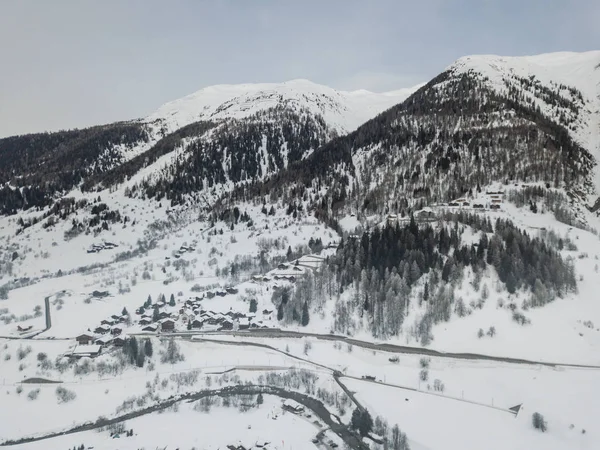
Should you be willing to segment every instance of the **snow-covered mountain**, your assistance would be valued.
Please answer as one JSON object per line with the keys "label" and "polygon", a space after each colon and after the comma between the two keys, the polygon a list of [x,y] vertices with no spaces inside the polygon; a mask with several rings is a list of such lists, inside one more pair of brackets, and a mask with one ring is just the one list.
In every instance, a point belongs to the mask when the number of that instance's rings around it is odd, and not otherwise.
{"label": "snow-covered mountain", "polygon": [[[507,94],[512,90],[516,90],[524,96],[521,100],[540,108],[543,114],[555,121],[565,124],[569,134],[598,160],[600,160],[600,50],[581,53],[564,52],[518,57],[505,57],[489,55],[465,56],[454,63],[446,70],[459,74],[476,73],[486,78],[486,84],[500,94]],[[600,172],[596,171],[594,182],[596,191],[600,193]]]}
{"label": "snow-covered mountain", "polygon": [[279,106],[298,111],[303,109],[316,116],[321,116],[329,126],[340,134],[349,132],[379,113],[403,101],[420,86],[383,93],[375,93],[365,90],[351,91],[340,91],[302,79],[279,83],[266,83],[210,86],[184,97],[165,104],[144,120],[149,122],[160,121],[171,131],[197,121],[216,121],[224,119],[243,119],[259,112]]}
{"label": "snow-covered mountain", "polygon": [[[0,444],[21,442],[18,449],[77,448],[209,448],[328,448],[441,450],[445,448],[555,450],[600,447],[594,423],[600,412],[598,372],[600,365],[599,242],[599,51],[522,57],[472,56],[461,58],[423,86],[391,93],[341,92],[300,79],[284,83],[209,87],[167,104],[146,118],[84,129],[0,139],[0,349]],[[374,416],[370,437],[358,435],[356,422],[366,423],[365,410]],[[221,424],[228,423],[227,433],[213,432]]]}

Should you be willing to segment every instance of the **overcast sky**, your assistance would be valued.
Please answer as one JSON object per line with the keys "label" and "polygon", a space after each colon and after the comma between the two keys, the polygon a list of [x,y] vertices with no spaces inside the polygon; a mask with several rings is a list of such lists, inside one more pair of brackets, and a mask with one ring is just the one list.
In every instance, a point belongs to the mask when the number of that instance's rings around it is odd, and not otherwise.
{"label": "overcast sky", "polygon": [[263,0],[165,1],[143,0],[22,0],[18,1],[0,0],[0,136],[30,132],[78,127],[145,116],[162,104],[213,84],[252,82],[277,82],[297,78],[305,78],[340,89],[350,90],[362,88],[380,92],[410,86],[433,77],[460,56],[480,53],[523,55],[565,50],[580,51],[600,49],[600,0],[462,0],[416,0],[409,2],[398,0]]}

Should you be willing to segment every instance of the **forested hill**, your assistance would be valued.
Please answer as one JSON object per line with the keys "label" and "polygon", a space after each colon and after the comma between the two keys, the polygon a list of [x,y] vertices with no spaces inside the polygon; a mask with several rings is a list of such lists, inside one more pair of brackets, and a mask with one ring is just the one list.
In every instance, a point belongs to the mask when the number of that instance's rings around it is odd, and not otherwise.
{"label": "forested hill", "polygon": [[[319,195],[321,205],[341,206],[351,204],[367,213],[381,213],[388,210],[405,211],[407,207],[449,201],[493,182],[540,182],[548,187],[565,189],[571,197],[583,204],[593,204],[597,187],[593,185],[597,147],[587,138],[595,119],[593,108],[597,99],[587,96],[575,86],[565,84],[561,79],[540,81],[534,72],[526,76],[519,75],[509,66],[491,75],[482,56],[478,64],[461,60],[440,74],[400,104],[370,120],[353,132],[329,142],[305,160],[274,176],[266,184],[251,186],[248,195],[292,191],[297,193],[327,191],[325,199]],[[593,76],[600,74],[595,68]]]}

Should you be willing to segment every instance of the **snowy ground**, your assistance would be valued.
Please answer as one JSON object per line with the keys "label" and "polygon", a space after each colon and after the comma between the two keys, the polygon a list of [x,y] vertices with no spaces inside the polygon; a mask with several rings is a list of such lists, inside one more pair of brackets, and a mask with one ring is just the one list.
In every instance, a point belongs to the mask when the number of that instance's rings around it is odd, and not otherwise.
{"label": "snowy ground", "polygon": [[[525,449],[600,448],[593,420],[599,413],[598,370],[431,358],[426,380],[421,380],[422,364],[418,355],[397,355],[313,339],[244,339],[265,344],[311,361],[305,363],[274,350],[178,340],[186,360],[172,365],[160,363],[161,343],[153,337],[155,353],[143,369],[128,366],[117,374],[99,374],[97,364],[119,359],[109,352],[92,361],[97,370],[77,375],[73,368],[43,370],[37,354],[43,353],[53,362],[75,347],[74,337],[100,326],[100,321],[127,309],[134,320],[123,332],[138,333],[141,329],[133,312],[151,296],[154,303],[161,294],[175,297],[176,306],[166,308],[177,314],[187,300],[214,290],[236,287],[238,293],[202,299],[202,309],[217,313],[238,312],[249,314],[250,298],[257,301],[256,321],[267,327],[280,327],[271,298],[274,286],[292,286],[283,276],[301,276],[320,267],[320,258],[304,256],[298,260],[298,270],[269,266],[266,281],[252,280],[262,251],[283,261],[289,248],[294,251],[319,237],[325,246],[339,242],[340,237],[307,214],[297,220],[286,214],[286,205],[277,206],[274,217],[263,214],[261,205],[239,205],[252,218],[253,224],[238,223],[232,230],[223,222],[212,223],[199,216],[197,209],[175,212],[124,197],[120,191],[103,195],[103,199],[137,222],[96,236],[83,234],[65,243],[63,236],[69,224],[60,223],[41,232],[40,223],[16,236],[16,218],[0,218],[3,250],[17,251],[10,276],[5,275],[0,283],[28,277],[23,286],[8,291],[8,299],[0,301],[0,316],[15,318],[0,321],[0,337],[21,338],[18,325],[38,332],[45,327],[44,298],[49,296],[52,327],[32,340],[0,339],[0,440],[60,430],[103,416],[114,416],[134,396],[133,407],[142,407],[183,392],[205,389],[209,383],[257,382],[268,373],[286,374],[291,368],[304,369],[318,377],[321,388],[338,392],[331,370],[341,370],[344,382],[374,415],[380,415],[406,432],[414,450],[454,448]],[[600,241],[595,234],[559,223],[549,214],[534,214],[504,202],[500,212],[485,212],[493,218],[506,217],[535,236],[545,227],[574,242],[578,250],[563,250],[563,257],[572,257],[579,280],[579,292],[525,313],[532,323],[524,327],[513,322],[506,304],[525,300],[521,294],[510,297],[501,289],[492,271],[484,280],[490,294],[483,308],[435,327],[432,349],[456,352],[468,352],[567,363],[600,365],[600,308],[595,300],[600,285],[596,259],[600,258]],[[278,407],[276,398],[246,413],[217,407],[204,416],[183,404],[177,414],[171,411],[135,419],[128,424],[137,435],[118,440],[118,449],[166,445],[183,448],[214,448],[260,438],[258,430],[268,429],[273,448],[309,448],[316,429],[312,424],[293,416],[279,417],[285,425],[273,427],[270,412]],[[71,448],[82,443],[101,449],[116,448],[108,433],[88,432],[20,446],[24,448]],[[287,326],[294,330],[327,334],[331,329],[334,306],[330,301],[320,313],[313,311],[308,327]],[[20,381],[34,377],[56,380],[77,396],[72,402],[58,403],[55,385],[21,385]],[[391,342],[420,346],[410,335],[410,327],[422,311],[414,301],[405,320],[405,332]],[[254,269],[232,275],[229,270],[237,256],[253,259]],[[531,428],[531,414],[537,411],[545,416],[549,429],[545,435]],[[467,277],[457,291],[467,305],[478,297]],[[116,256],[140,247],[140,237],[157,245],[136,256]],[[177,385],[176,376],[198,372],[197,379],[188,385]],[[354,215],[340,221],[347,232],[362,224]],[[118,247],[88,254],[92,244],[115,242]],[[496,336],[477,338],[477,331],[495,326]],[[518,404],[524,405],[517,419],[507,409]],[[374,341],[366,331],[358,331],[354,338]],[[466,230],[463,240],[477,239],[476,233]],[[366,374],[387,385],[360,380]],[[224,433],[205,433],[231,423]],[[96,298],[92,291],[108,291],[108,297]],[[238,341],[242,339],[219,335],[214,338]],[[175,328],[183,332],[186,327],[179,319]],[[226,377],[218,373],[237,368]],[[336,250],[326,249],[321,259]],[[39,388],[36,399],[27,397]],[[350,408],[341,416],[348,421]],[[170,436],[182,437],[177,443]]]}
{"label": "snowy ground", "polygon": [[[271,396],[264,396],[264,404],[241,413],[236,407],[212,406],[209,412],[194,410],[194,404],[183,403],[175,412],[172,408],[162,413],[155,413],[128,421],[125,425],[127,430],[133,429],[134,435],[130,437],[111,438],[109,431],[91,431],[55,438],[51,440],[19,445],[11,448],[22,450],[69,449],[84,444],[87,448],[92,447],[98,450],[112,450],[116,448],[128,450],[163,448],[200,449],[212,450],[223,449],[227,445],[243,445],[249,449],[259,444],[269,443],[267,449],[288,450],[300,448],[306,449],[319,448],[310,442],[320,430],[310,419],[284,411],[281,407],[281,399]],[[339,438],[330,432],[326,439],[339,443]]]}

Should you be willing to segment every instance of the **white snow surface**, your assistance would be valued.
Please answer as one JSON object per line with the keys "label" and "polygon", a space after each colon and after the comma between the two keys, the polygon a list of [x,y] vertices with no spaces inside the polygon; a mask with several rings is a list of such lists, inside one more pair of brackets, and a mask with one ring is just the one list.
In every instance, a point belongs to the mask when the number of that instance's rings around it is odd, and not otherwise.
{"label": "white snow surface", "polygon": [[200,120],[216,120],[232,118],[240,119],[279,105],[286,104],[295,109],[307,109],[316,115],[321,115],[329,126],[341,133],[352,131],[365,122],[387,109],[403,101],[422,85],[383,93],[374,93],[366,90],[350,91],[341,91],[303,79],[297,79],[281,83],[265,83],[209,86],[182,98],[164,104],[155,112],[146,118],[147,122],[163,121],[170,131]]}

